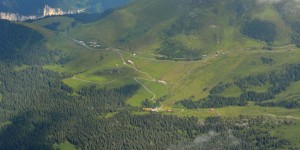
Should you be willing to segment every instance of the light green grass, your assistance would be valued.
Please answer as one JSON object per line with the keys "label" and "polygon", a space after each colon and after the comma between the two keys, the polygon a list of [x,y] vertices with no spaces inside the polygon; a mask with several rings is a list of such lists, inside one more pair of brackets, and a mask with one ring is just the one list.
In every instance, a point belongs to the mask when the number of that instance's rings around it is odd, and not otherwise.
{"label": "light green grass", "polygon": [[119,112],[111,112],[113,113],[109,113],[105,115],[105,117],[106,119],[111,118]]}
{"label": "light green grass", "polygon": [[225,92],[222,92],[222,96],[227,97],[239,97],[242,93],[241,89],[237,86],[235,85],[232,87],[228,88],[223,91]]}
{"label": "light green grass", "polygon": [[276,94],[275,100],[295,100],[299,102],[300,102],[300,95],[299,91],[300,87],[300,81],[293,83],[283,92],[277,95]]}
{"label": "light green grass", "polygon": [[20,66],[15,66],[14,69],[16,71],[21,71],[26,69],[30,67],[31,66],[26,65],[22,65]]}
{"label": "light green grass", "polygon": [[59,144],[54,144],[53,147],[54,150],[81,150],[77,148],[76,147],[76,146],[72,144],[67,141],[66,142]]}
{"label": "light green grass", "polygon": [[93,85],[93,84],[80,81],[75,80],[72,78],[66,78],[68,79],[64,79],[63,82],[65,84],[71,87],[76,90],[79,90],[84,87],[89,87],[87,86]]}
{"label": "light green grass", "polygon": [[50,64],[52,65],[44,65],[43,68],[45,69],[54,71],[59,72],[64,72],[65,70],[63,67],[63,66],[55,64]]}
{"label": "light green grass", "polygon": [[3,98],[3,94],[1,92],[0,94],[0,102],[2,102]]}
{"label": "light green grass", "polygon": [[300,136],[299,138],[300,132],[300,126],[299,128],[300,121],[298,118],[295,123],[295,124],[292,125],[279,127],[279,128],[275,130],[273,134],[276,136],[284,137],[293,143],[297,145],[294,146],[299,147],[300,147]]}
{"label": "light green grass", "polygon": [[268,84],[264,84],[266,85],[258,86],[251,86],[247,88],[247,91],[254,91],[259,93],[263,93],[268,91],[268,87],[269,88],[272,86]]}
{"label": "light green grass", "polygon": [[129,99],[128,99],[126,103],[131,105],[132,106],[140,107],[142,102],[146,99],[150,99],[149,100],[151,99],[153,95],[151,94],[143,88],[141,87],[134,96]]}
{"label": "light green grass", "polygon": [[[176,115],[180,117],[196,117],[200,119],[204,119],[210,116],[219,116],[217,115],[228,117],[234,116],[236,117],[240,115],[256,116],[267,115],[273,115],[279,117],[292,117],[300,119],[300,113],[299,109],[288,109],[277,107],[263,107],[257,106],[253,104],[250,104],[250,105],[243,107],[234,106],[221,108],[207,109],[199,109],[193,110],[181,108],[172,108],[173,112],[172,113],[166,112],[162,112],[165,114],[172,114]],[[164,107],[164,110],[170,109],[168,107]]]}
{"label": "light green grass", "polygon": [[[165,85],[154,82],[138,80],[141,82],[152,92],[155,94],[155,99],[153,99],[154,101],[162,97],[167,95],[168,93],[168,87]],[[137,106],[140,107],[142,102],[146,99],[151,100],[153,96],[152,94],[143,87],[141,85],[141,87],[134,96],[127,101],[127,103],[133,106]]]}
{"label": "light green grass", "polygon": [[0,123],[0,129],[4,128],[10,125],[12,125],[12,122],[11,121],[8,121]]}

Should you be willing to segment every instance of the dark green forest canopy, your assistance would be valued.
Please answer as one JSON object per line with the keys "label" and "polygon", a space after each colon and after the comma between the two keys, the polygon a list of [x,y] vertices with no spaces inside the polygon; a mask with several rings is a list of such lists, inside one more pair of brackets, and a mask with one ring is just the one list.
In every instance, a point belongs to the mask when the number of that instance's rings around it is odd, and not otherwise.
{"label": "dark green forest canopy", "polygon": [[160,48],[156,49],[155,51],[159,54],[163,56],[164,57],[159,57],[159,59],[163,59],[178,60],[197,60],[202,59],[202,55],[200,50],[197,50],[186,47],[184,44],[179,41],[174,40],[170,39],[165,39],[162,43]]}
{"label": "dark green forest canopy", "polygon": [[40,65],[44,64],[55,63],[64,64],[71,60],[71,56],[67,55],[60,50],[50,50],[46,48],[44,39],[43,35],[36,31],[30,28],[20,24],[18,24],[3,20],[0,20],[0,61],[5,62],[12,65]]}
{"label": "dark green forest canopy", "polygon": [[33,58],[39,55],[43,55],[41,54],[46,52],[44,51],[41,44],[40,44],[43,37],[41,34],[29,28],[22,25],[15,24],[8,21],[0,20],[0,29],[1,27],[0,34],[0,59],[6,61],[30,61],[29,59],[34,59],[31,61],[38,61]]}
{"label": "dark green forest canopy", "polygon": [[1,27],[0,34],[0,42],[1,47],[0,52],[2,58],[7,57],[5,54],[9,56],[10,55],[5,53],[17,53],[15,52],[16,50],[14,49],[19,49],[23,48],[25,44],[29,45],[35,43],[36,43],[42,39],[43,39],[43,36],[37,32],[29,28],[22,25],[20,25],[3,20],[0,20],[0,29]]}
{"label": "dark green forest canopy", "polygon": [[276,25],[271,22],[256,19],[249,22],[247,22],[241,30],[241,33],[250,37],[254,39],[260,40],[265,42],[268,43],[273,43],[276,38],[277,33],[276,29]]}

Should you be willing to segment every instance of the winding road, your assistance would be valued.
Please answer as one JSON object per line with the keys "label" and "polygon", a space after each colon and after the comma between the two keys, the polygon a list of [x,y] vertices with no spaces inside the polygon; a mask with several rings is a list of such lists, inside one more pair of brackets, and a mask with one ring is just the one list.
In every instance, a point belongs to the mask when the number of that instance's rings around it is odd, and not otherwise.
{"label": "winding road", "polygon": [[[138,83],[147,91],[152,95],[151,100],[154,101],[156,97],[156,94],[149,89],[146,85],[139,81],[140,80],[144,80],[152,82],[154,82],[158,83],[156,79],[152,77],[149,73],[142,71],[136,68],[135,65],[129,65],[127,61],[125,60],[123,55],[121,51],[122,50],[110,48],[108,49],[112,49],[113,52],[117,53],[120,57],[124,65],[133,69],[137,72],[143,74],[144,74],[150,79],[145,78],[133,77],[134,80]],[[100,84],[103,85],[108,84],[114,82],[118,80],[120,80],[120,77],[119,79],[115,79],[111,81],[103,83],[90,81],[76,78],[76,75],[74,75],[72,79],[77,80],[83,82],[96,84]],[[95,49],[90,47],[85,43],[82,41],[72,38],[68,36],[66,37],[68,37],[74,42],[90,50],[109,50],[107,49]],[[125,52],[131,55],[132,55],[131,53],[127,52]]]}
{"label": "winding road", "polygon": [[[218,50],[215,55],[204,57],[204,60],[190,61],[184,61],[164,60],[160,60],[153,58],[148,58],[139,56],[135,56],[137,55],[130,52],[114,48],[98,49],[92,48],[88,46],[85,42],[70,37],[66,34],[67,37],[77,44],[78,44],[90,50],[97,50],[97,51],[101,50],[105,50],[105,51],[109,50],[119,55],[121,59],[123,64],[139,73],[143,74],[147,76],[147,78],[135,77],[131,77],[139,84],[148,92],[152,95],[151,100],[154,101],[156,97],[156,94],[152,91],[144,84],[139,80],[151,81],[149,82],[161,83],[157,80],[148,73],[144,71],[140,70],[135,66],[134,62],[128,62],[131,60],[125,60],[123,53],[129,54],[130,55],[135,58],[142,59],[147,61],[166,62],[176,63],[181,64],[200,63],[204,63],[211,59],[218,57],[220,54],[225,55],[223,54],[234,53],[276,53],[293,51],[300,50],[297,48],[295,48],[291,45],[286,45],[278,47],[272,47],[277,50],[247,50],[247,51],[243,49],[237,50],[233,50],[225,52],[223,50]],[[75,74],[73,78],[75,80],[76,80],[89,83],[105,85],[105,84],[109,84],[121,79],[122,78],[112,80],[104,83],[90,81],[76,78]],[[159,55],[140,53],[139,51],[139,54],[149,55],[157,57],[164,57],[160,55]],[[283,48],[287,48],[289,47],[293,47],[293,48],[285,49]]]}

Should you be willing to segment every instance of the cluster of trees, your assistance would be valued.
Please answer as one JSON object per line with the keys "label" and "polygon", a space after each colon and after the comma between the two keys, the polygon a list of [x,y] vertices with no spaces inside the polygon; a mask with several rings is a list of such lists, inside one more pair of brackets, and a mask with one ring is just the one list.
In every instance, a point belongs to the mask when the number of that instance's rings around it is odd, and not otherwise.
{"label": "cluster of trees", "polygon": [[208,97],[197,101],[194,101],[190,99],[186,99],[182,101],[176,103],[182,105],[189,109],[206,108],[219,108],[227,106],[244,106],[248,104],[247,100],[240,99],[235,97],[225,97],[217,95],[209,95]]}
{"label": "cluster of trees", "polygon": [[273,59],[269,57],[261,57],[261,60],[263,64],[267,64],[271,65],[274,64],[274,59]]}
{"label": "cluster of trees", "polygon": [[284,107],[290,109],[296,108],[300,108],[300,105],[298,101],[294,100],[288,100],[290,101],[285,100],[282,100],[278,101],[264,102],[256,103],[256,105],[258,105],[266,107]]}
{"label": "cluster of trees", "polygon": [[277,32],[276,25],[273,23],[272,22],[255,19],[256,20],[250,20],[252,21],[248,22],[242,27],[241,32],[243,34],[251,38],[263,41],[267,43],[273,43],[276,38]]}
{"label": "cluster of trees", "polygon": [[165,39],[162,44],[160,48],[156,49],[156,53],[157,53],[163,56],[164,57],[158,57],[158,59],[162,59],[179,60],[198,60],[202,59],[202,55],[200,51],[201,50],[197,50],[191,49],[187,47],[182,43],[178,41],[170,39]]}
{"label": "cluster of trees", "polygon": [[142,102],[142,106],[145,108],[155,108],[159,106],[161,105],[157,102],[154,102],[148,99],[146,99]]}
{"label": "cluster of trees", "polygon": [[109,76],[116,75],[126,72],[127,70],[123,68],[119,69],[109,69],[101,71],[98,71],[94,73],[95,75],[100,76]]}
{"label": "cluster of trees", "polygon": [[[243,78],[239,79],[232,83],[220,83],[216,86],[211,89],[208,97],[197,101],[194,101],[190,99],[186,99],[177,103],[182,105],[189,109],[204,108],[215,108],[229,106],[244,106],[248,104],[248,101],[256,102],[257,105],[266,106],[280,106],[288,108],[295,108],[299,107],[299,102],[294,100],[275,102],[263,102],[269,100],[274,99],[276,95],[286,90],[287,87],[292,83],[300,80],[300,64],[292,64],[287,66],[283,71],[273,71],[269,73],[260,74],[255,76],[250,76]],[[241,89],[242,93],[239,97],[227,97],[221,96],[225,89],[232,87],[232,86],[236,86]],[[264,92],[259,92],[248,90],[249,86],[262,86],[266,84],[270,84],[270,87]]]}

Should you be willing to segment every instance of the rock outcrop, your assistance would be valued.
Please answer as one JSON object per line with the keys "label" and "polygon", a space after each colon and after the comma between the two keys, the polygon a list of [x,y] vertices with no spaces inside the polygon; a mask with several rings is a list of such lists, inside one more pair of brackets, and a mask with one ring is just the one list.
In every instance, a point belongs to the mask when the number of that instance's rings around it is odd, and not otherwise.
{"label": "rock outcrop", "polygon": [[35,19],[39,18],[36,16],[23,16],[18,14],[12,13],[10,13],[0,12],[0,19],[8,20],[13,21],[22,21]]}
{"label": "rock outcrop", "polygon": [[47,16],[59,15],[63,15],[66,13],[60,8],[52,8],[47,5],[44,7],[43,15],[44,17]]}
{"label": "rock outcrop", "polygon": [[51,7],[47,5],[45,7],[44,6],[43,17],[50,16],[60,15],[71,14],[77,14],[85,12],[85,9],[80,9],[74,10],[64,11],[60,8],[51,8]]}
{"label": "rock outcrop", "polygon": [[3,19],[13,21],[20,21],[31,20],[41,18],[48,16],[62,15],[69,14],[75,14],[82,13],[86,10],[84,9],[80,9],[74,10],[64,11],[60,8],[51,8],[50,6],[46,5],[44,8],[42,17],[38,15],[24,16],[17,14],[19,13],[14,13],[0,12],[0,19]]}

